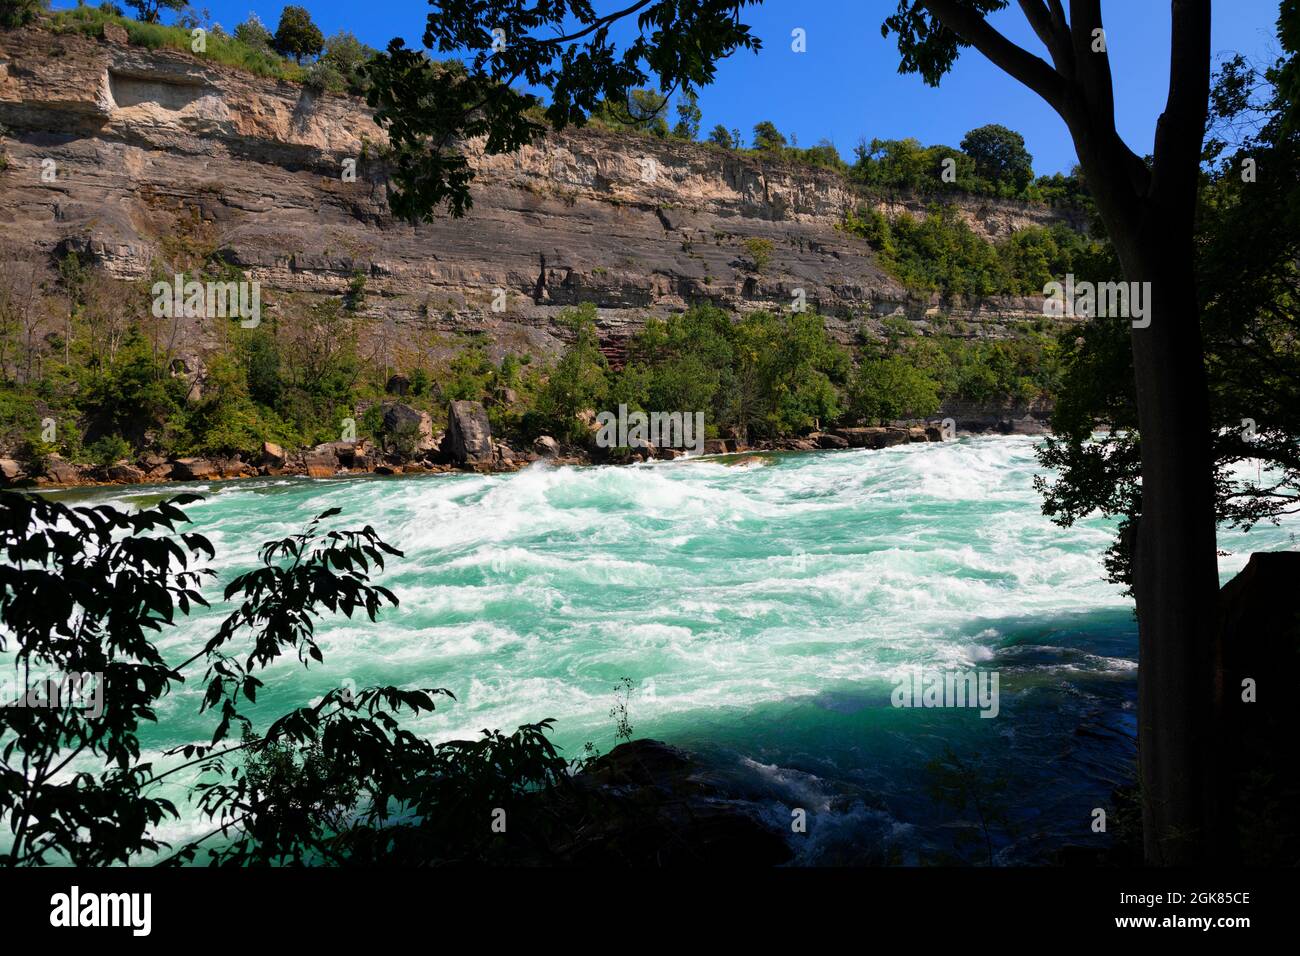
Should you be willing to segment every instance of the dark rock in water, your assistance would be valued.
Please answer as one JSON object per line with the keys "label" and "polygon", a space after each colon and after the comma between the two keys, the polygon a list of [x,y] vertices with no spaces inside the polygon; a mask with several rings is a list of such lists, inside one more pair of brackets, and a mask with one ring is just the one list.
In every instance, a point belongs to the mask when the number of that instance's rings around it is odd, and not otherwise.
{"label": "dark rock in water", "polygon": [[748,427],[744,425],[725,426],[722,430],[722,437],[734,443],[732,447],[737,451],[741,451],[746,450],[749,446]]}
{"label": "dark rock in water", "polygon": [[682,782],[696,766],[687,752],[661,741],[650,739],[639,739],[617,745],[610,753],[599,758],[586,770],[581,779],[588,785],[628,787],[664,786]]}
{"label": "dark rock in water", "polygon": [[577,788],[594,799],[596,808],[586,826],[557,851],[564,861],[581,865],[740,866],[774,866],[788,862],[793,855],[781,832],[762,820],[753,806],[735,798],[704,779],[697,762],[686,752],[656,740],[637,740],[619,745],[573,778]]}
{"label": "dark rock in water", "polygon": [[[457,845],[465,834],[459,829],[425,848],[415,843],[404,860],[418,864],[459,862],[522,865],[621,867],[640,866],[720,867],[773,866],[790,862],[794,857],[779,823],[766,822],[752,792],[730,779],[716,776],[694,755],[656,740],[638,740],[616,746],[610,753],[593,759],[572,775],[565,774],[544,788],[523,794],[509,812],[514,823],[488,844],[470,838],[469,845]],[[383,863],[394,863],[387,845],[378,850]]]}
{"label": "dark rock in water", "polygon": [[846,449],[850,447],[849,440],[841,435],[826,433],[821,433],[809,437],[817,442],[817,447],[824,449]]}
{"label": "dark rock in water", "polygon": [[486,411],[481,403],[474,401],[454,401],[449,406],[448,425],[444,439],[444,450],[457,465],[491,464],[493,460],[495,452]]}

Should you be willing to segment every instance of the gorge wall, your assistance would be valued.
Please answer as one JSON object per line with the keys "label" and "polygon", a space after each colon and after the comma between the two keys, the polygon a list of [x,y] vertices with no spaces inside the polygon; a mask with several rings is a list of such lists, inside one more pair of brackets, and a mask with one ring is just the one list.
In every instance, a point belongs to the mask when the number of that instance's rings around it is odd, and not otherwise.
{"label": "gorge wall", "polygon": [[[187,231],[199,232],[219,255],[260,282],[273,310],[276,292],[339,296],[357,271],[366,276],[367,312],[400,341],[420,331],[485,334],[497,350],[552,352],[565,334],[555,317],[568,304],[595,302],[604,339],[616,342],[651,315],[707,301],[736,311],[789,306],[798,288],[844,341],[864,322],[898,314],[921,322],[937,312],[964,320],[985,334],[1042,313],[1038,300],[1007,299],[979,302],[917,300],[880,269],[865,242],[836,228],[846,212],[864,204],[863,196],[835,171],[756,160],[702,145],[590,129],[555,134],[510,156],[487,156],[470,146],[477,172],[470,215],[411,227],[390,216],[380,148],[386,139],[363,102],[226,68],[184,53],[27,29],[0,33],[0,123],[7,128],[8,168],[0,172],[0,241],[9,257],[79,250],[119,278],[143,278],[168,265],[168,241]],[[967,198],[958,210],[977,231],[994,239],[1026,225],[1060,221],[1060,211],[1012,202]],[[924,200],[889,202],[887,211],[924,211]],[[754,262],[753,239],[772,243],[767,263]],[[496,289],[506,290],[504,312],[491,309]],[[356,160],[355,182],[342,177],[347,159]],[[54,180],[41,179],[53,160]]]}

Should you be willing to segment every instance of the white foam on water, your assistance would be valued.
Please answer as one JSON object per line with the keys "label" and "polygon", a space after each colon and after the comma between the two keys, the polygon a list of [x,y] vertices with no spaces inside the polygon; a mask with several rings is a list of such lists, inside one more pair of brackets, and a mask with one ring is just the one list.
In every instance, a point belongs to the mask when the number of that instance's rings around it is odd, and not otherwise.
{"label": "white foam on water", "polygon": [[[1021,623],[1111,611],[1122,621],[1132,602],[1104,579],[1100,556],[1113,534],[1113,523],[1092,517],[1063,530],[1041,515],[1032,438],[1000,438],[775,457],[764,467],[743,468],[697,460],[592,468],[537,466],[506,476],[423,476],[391,480],[283,481],[224,484],[187,510],[218,548],[220,581],[254,565],[261,541],[293,533],[328,506],[343,509],[330,527],[373,526],[404,554],[377,577],[402,600],[378,622],[323,620],[317,629],[326,660],[306,675],[291,659],[271,671],[255,714],[266,721],[344,681],[447,687],[458,696],[412,726],[439,741],[556,717],[558,739],[573,756],[585,738],[612,743],[614,686],[625,675],[638,684],[627,705],[638,735],[653,734],[658,721],[694,714],[731,713],[848,685],[877,686],[911,667],[1021,666],[1005,645]],[[212,722],[195,716],[200,689],[194,680],[159,704],[161,722],[146,744],[158,750],[204,738]],[[1025,665],[1044,674],[1132,675],[1134,659],[1035,645],[1041,655]],[[1253,551],[1289,547],[1300,518],[1223,537],[1225,580]],[[229,608],[223,607],[162,634],[168,655],[199,647]]]}

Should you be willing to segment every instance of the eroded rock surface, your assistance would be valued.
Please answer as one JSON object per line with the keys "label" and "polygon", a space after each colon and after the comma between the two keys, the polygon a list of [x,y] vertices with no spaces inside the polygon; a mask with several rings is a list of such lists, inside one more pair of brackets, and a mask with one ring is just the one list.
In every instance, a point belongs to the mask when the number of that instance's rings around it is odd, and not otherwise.
{"label": "eroded rock surface", "polygon": [[[191,231],[262,286],[273,310],[277,292],[340,296],[358,272],[367,280],[366,312],[399,342],[425,331],[485,334],[496,351],[553,353],[568,333],[553,320],[566,305],[596,302],[603,338],[616,343],[653,315],[708,301],[737,311],[790,306],[800,291],[846,342],[863,322],[899,314],[919,321],[941,310],[985,333],[1042,313],[1035,300],[1007,299],[979,303],[914,300],[879,268],[865,242],[837,228],[846,212],[867,202],[846,179],[831,171],[756,160],[696,144],[584,129],[553,135],[510,156],[483,156],[480,143],[469,147],[478,173],[469,216],[413,226],[395,221],[388,211],[383,135],[363,102],[229,69],[181,52],[26,29],[0,33],[0,123],[8,128],[9,168],[0,174],[0,242],[19,254],[76,250],[123,278],[147,277],[170,239]],[[1025,225],[1060,221],[1051,209],[993,200],[964,200],[959,211],[979,232],[996,238]],[[214,343],[201,320],[184,332],[195,355]],[[925,200],[872,201],[878,209],[924,212]],[[756,239],[772,243],[760,269],[751,250]],[[45,160],[54,162],[54,181],[40,178]],[[491,309],[498,289],[504,293],[505,312]],[[345,181],[346,162],[355,161],[356,181]]]}
{"label": "eroded rock surface", "polygon": [[490,465],[497,456],[486,411],[481,403],[472,401],[456,401],[449,404],[448,425],[443,443],[443,450],[455,464],[462,466]]}

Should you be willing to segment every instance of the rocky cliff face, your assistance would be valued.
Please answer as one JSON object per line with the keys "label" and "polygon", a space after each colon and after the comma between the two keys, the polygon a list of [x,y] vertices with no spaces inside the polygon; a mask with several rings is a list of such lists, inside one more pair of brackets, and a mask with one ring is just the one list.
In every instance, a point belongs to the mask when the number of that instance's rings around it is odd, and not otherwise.
{"label": "rocky cliff face", "polygon": [[[7,127],[8,169],[0,173],[0,241],[14,254],[77,249],[122,278],[141,278],[168,259],[168,242],[192,231],[263,286],[265,300],[280,292],[339,295],[358,271],[367,277],[367,311],[397,336],[428,330],[486,333],[500,349],[548,351],[563,333],[553,320],[565,305],[596,302],[604,335],[615,341],[652,315],[707,301],[737,310],[790,305],[799,289],[844,339],[865,319],[901,314],[920,320],[937,311],[995,328],[1042,312],[1036,301],[916,302],[877,266],[866,244],[836,228],[845,213],[864,201],[839,174],[804,167],[764,163],[694,144],[588,130],[558,134],[510,156],[474,156],[478,172],[471,215],[412,227],[388,213],[385,170],[379,156],[385,137],[362,102],[221,67],[186,54],[27,29],[0,34],[0,123]],[[960,212],[991,238],[1059,217],[1050,210],[996,201],[970,201]],[[919,212],[923,202],[897,203]]]}

